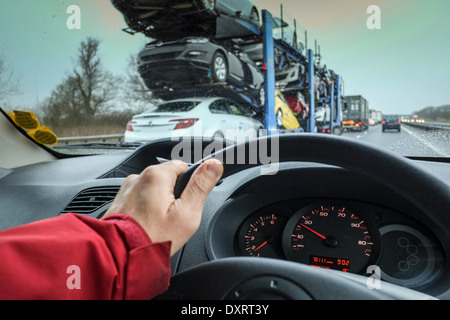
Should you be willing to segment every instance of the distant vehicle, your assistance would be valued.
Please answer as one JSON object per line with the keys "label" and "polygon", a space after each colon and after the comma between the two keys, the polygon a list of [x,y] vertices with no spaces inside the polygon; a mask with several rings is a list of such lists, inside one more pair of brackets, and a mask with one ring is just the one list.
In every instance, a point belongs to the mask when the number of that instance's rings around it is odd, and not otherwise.
{"label": "distant vehicle", "polygon": [[377,124],[377,111],[375,110],[370,109],[369,111],[369,115],[368,124],[371,126],[373,126]]}
{"label": "distant vehicle", "polygon": [[344,130],[352,130],[362,131],[368,129],[368,124],[369,108],[368,101],[360,95],[356,95],[354,96],[346,96],[345,99],[346,108],[344,108],[343,113],[343,126]]}
{"label": "distant vehicle", "polygon": [[246,91],[252,97],[261,105],[264,105],[264,77],[254,62],[243,52],[237,47],[231,45],[227,48],[206,38],[189,37],[169,42],[152,42],[143,49],[139,55],[140,62],[138,69],[141,76],[150,90],[161,89],[170,89],[185,88],[194,84],[208,84],[212,81],[218,83],[226,83]]}
{"label": "distant vehicle", "polygon": [[376,123],[378,124],[382,122],[383,115],[381,111],[376,111],[376,121],[377,119]]}
{"label": "distant vehicle", "polygon": [[424,119],[419,119],[419,116],[417,115],[413,115],[411,121],[412,122],[420,123],[424,123],[425,122]]}
{"label": "distant vehicle", "polygon": [[196,137],[201,136],[210,138],[213,137],[219,137],[232,140],[241,138],[245,134],[245,138],[256,138],[258,134],[259,130],[263,128],[263,124],[259,121],[253,118],[256,113],[250,107],[239,104],[229,99],[219,97],[205,98],[199,98],[195,97],[168,101],[159,105],[156,109],[135,116],[128,122],[125,133],[125,142],[145,142],[168,138],[187,136]]}
{"label": "distant vehicle", "polygon": [[239,16],[240,18],[248,20],[258,25],[260,22],[259,12],[256,6],[249,0],[110,0],[115,8],[121,12],[130,30],[124,30],[131,33],[142,32],[147,36],[159,40],[170,40],[191,35],[204,35],[215,36],[215,19],[222,14],[229,16]]}
{"label": "distant vehicle", "polygon": [[289,106],[289,105],[282,93],[276,89],[275,94],[276,94],[275,101],[275,113],[277,124],[278,129],[292,130],[300,128],[300,125],[294,113]]}
{"label": "distant vehicle", "polygon": [[382,121],[382,132],[385,132],[385,130],[397,130],[399,133],[401,130],[401,122],[400,118],[396,115],[385,115]]}

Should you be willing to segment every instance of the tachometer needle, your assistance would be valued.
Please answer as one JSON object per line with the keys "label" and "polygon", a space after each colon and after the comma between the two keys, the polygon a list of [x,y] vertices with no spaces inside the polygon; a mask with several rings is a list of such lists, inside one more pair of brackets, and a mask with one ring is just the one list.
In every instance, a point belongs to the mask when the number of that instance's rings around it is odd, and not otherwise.
{"label": "tachometer needle", "polygon": [[264,242],[253,251],[255,251],[259,250],[261,248],[269,242],[266,241]]}
{"label": "tachometer needle", "polygon": [[303,224],[299,224],[308,230],[315,234],[321,238],[325,240],[326,238],[327,237],[314,230],[310,228]]}

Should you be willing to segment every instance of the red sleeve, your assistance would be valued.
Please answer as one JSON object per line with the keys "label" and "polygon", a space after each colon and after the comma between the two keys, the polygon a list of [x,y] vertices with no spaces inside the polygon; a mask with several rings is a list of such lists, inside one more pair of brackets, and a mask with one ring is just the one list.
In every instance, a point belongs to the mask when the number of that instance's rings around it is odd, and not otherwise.
{"label": "red sleeve", "polygon": [[160,243],[153,243],[143,229],[131,217],[121,214],[115,214],[101,220],[74,214],[67,214],[61,216],[32,223],[0,232],[0,299],[149,299],[165,291],[169,285],[170,273],[170,242]]}

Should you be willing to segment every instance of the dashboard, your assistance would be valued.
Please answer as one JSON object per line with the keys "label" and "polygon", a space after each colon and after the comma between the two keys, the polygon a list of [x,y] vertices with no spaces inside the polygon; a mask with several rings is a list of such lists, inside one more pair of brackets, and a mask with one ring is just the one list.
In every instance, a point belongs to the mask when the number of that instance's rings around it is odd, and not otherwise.
{"label": "dashboard", "polygon": [[[437,278],[444,262],[441,246],[436,238],[419,224],[400,213],[384,207],[354,200],[328,199],[294,199],[268,204],[263,206],[249,195],[245,195],[230,201],[219,213],[210,233],[211,240],[210,253],[215,259],[230,256],[244,256],[274,258],[288,260],[316,267],[360,274],[371,274],[375,272],[386,281],[406,287],[415,288],[426,286]],[[220,245],[219,239],[233,239],[224,245]],[[239,218],[228,219],[238,211]]]}
{"label": "dashboard", "polygon": [[448,265],[445,243],[435,231],[438,226],[393,190],[367,178],[338,167],[313,163],[285,164],[276,176],[260,176],[257,172],[249,173],[240,181],[235,181],[235,191],[214,213],[205,232],[207,257],[211,260],[233,257],[243,257],[268,258],[292,261],[305,265],[368,276],[373,275],[384,281],[423,292],[431,292],[443,283]]}
{"label": "dashboard", "polygon": [[[259,168],[249,168],[229,176],[216,186],[205,204],[200,227],[183,249],[172,258],[172,271],[175,276],[206,262],[239,257],[269,258],[278,261],[289,261],[322,269],[333,269],[347,274],[376,275],[382,280],[441,298],[450,299],[449,231],[442,227],[447,218],[445,210],[431,215],[425,213],[389,185],[337,166],[302,161],[281,163],[277,175],[261,175]],[[71,158],[0,171],[0,201],[5,204],[0,207],[0,230],[65,213],[78,197],[90,191],[109,193],[103,202],[97,203],[100,198],[90,195],[86,198],[92,210],[83,214],[99,218],[107,209],[126,176],[141,172],[145,167],[158,163],[156,157],[169,158],[174,142],[146,145],[136,150],[103,155]],[[447,163],[410,160],[419,168],[446,182],[450,181],[450,170]]]}

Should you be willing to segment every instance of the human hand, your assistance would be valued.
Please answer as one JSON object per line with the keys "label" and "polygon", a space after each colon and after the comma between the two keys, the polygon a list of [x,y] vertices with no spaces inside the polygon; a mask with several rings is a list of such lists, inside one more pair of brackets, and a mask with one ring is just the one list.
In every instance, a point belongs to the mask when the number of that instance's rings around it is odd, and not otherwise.
{"label": "human hand", "polygon": [[223,165],[217,160],[213,159],[205,162],[194,172],[180,198],[176,200],[173,193],[177,177],[189,167],[181,161],[172,161],[157,165],[148,167],[139,175],[131,175],[126,178],[115,199],[105,216],[114,213],[121,213],[129,215],[139,223],[147,233],[153,242],[172,241],[171,255],[177,252],[197,230],[200,224],[203,207],[207,197],[223,174]]}

